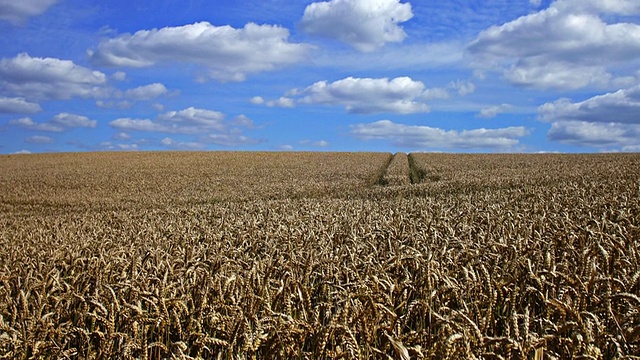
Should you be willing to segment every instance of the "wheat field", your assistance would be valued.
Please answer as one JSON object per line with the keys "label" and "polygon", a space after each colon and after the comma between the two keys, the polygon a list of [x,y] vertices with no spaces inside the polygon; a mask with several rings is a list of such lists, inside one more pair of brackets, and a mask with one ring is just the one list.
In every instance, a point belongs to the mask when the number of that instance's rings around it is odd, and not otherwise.
{"label": "wheat field", "polygon": [[0,359],[576,359],[640,359],[640,154],[561,155],[380,153],[139,152],[128,153],[45,154],[0,156]]}

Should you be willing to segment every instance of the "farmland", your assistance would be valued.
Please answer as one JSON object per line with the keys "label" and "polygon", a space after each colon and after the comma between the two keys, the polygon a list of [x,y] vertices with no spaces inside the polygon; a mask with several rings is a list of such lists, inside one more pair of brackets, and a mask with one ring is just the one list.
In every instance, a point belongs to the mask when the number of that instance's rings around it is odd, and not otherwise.
{"label": "farmland", "polygon": [[348,359],[569,358],[598,359],[640,357],[640,154],[577,155],[324,153],[172,152],[168,153],[103,153],[0,156],[0,358],[140,359],[255,358]]}

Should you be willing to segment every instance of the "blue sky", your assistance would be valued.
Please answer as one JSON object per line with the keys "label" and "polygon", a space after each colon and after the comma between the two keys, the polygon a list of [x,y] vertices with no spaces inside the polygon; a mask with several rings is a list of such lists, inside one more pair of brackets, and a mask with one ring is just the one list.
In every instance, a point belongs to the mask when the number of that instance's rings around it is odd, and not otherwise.
{"label": "blue sky", "polygon": [[567,152],[640,151],[640,3],[636,0],[454,0],[450,1],[334,0],[321,2],[281,0],[214,1],[128,0],[0,0],[0,153],[126,150],[279,150],[328,151]]}

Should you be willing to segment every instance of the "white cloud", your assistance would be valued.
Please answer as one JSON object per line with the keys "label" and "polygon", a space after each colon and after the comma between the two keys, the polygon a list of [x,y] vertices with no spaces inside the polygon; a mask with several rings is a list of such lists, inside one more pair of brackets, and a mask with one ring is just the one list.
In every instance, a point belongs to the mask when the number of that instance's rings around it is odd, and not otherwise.
{"label": "white cloud", "polygon": [[302,145],[310,146],[315,147],[327,147],[331,144],[327,141],[325,140],[311,141],[313,140],[304,139],[306,140],[301,140],[299,143]]}
{"label": "white cloud", "polygon": [[95,103],[97,107],[103,108],[107,108],[130,109],[133,105],[133,104],[130,100],[113,101],[97,100]]}
{"label": "white cloud", "polygon": [[122,81],[126,80],[127,76],[125,72],[119,71],[118,71],[113,74],[112,74],[111,78],[117,81]]}
{"label": "white cloud", "polygon": [[221,112],[191,107],[180,111],[172,111],[159,115],[157,121],[177,129],[182,129],[178,132],[193,132],[197,133],[203,131],[213,130],[218,131],[224,130],[225,126],[224,121],[225,115]]}
{"label": "white cloud", "polygon": [[593,12],[622,15],[636,15],[640,14],[640,3],[634,0],[605,0],[607,1],[599,0],[559,0],[554,5],[561,9],[575,10],[578,9],[581,11]]}
{"label": "white cloud", "polygon": [[42,111],[42,109],[39,104],[26,101],[24,98],[16,98],[0,97],[0,113],[30,114],[35,113]]}
{"label": "white cloud", "polygon": [[25,53],[22,53],[11,59],[4,58],[0,60],[0,93],[31,99],[43,100],[58,99],[69,99],[75,97],[81,97],[85,98],[105,96],[107,78],[105,74],[75,64],[71,61],[52,58],[44,58],[32,57]]}
{"label": "white cloud", "polygon": [[107,141],[99,144],[98,147],[103,150],[114,151],[137,151],[139,148],[138,144],[115,144],[111,142]]}
{"label": "white cloud", "polygon": [[254,122],[250,118],[245,115],[239,115],[235,117],[234,117],[230,125],[237,126],[251,129],[256,127]]}
{"label": "white cloud", "polygon": [[36,131],[59,132],[75,128],[82,127],[96,128],[97,124],[97,120],[92,120],[85,116],[67,113],[61,113],[54,116],[50,121],[43,123],[37,123],[32,119],[28,117],[11,120],[7,123],[12,126],[16,126],[24,128],[28,130]]}
{"label": "white cloud", "polygon": [[308,33],[336,39],[364,52],[372,51],[381,47],[388,42],[400,42],[405,39],[406,33],[398,24],[410,20],[413,16],[410,3],[400,3],[400,0],[333,0],[326,2],[316,2],[307,6],[300,24],[301,29]]}
{"label": "white cloud", "polygon": [[162,139],[161,144],[166,146],[170,146],[174,144],[175,144],[175,140],[172,139],[167,137],[167,138]]}
{"label": "white cloud", "polygon": [[225,115],[219,112],[191,107],[180,111],[172,111],[161,114],[154,121],[147,119],[143,119],[121,118],[111,121],[109,125],[123,132],[130,131],[140,131],[170,133],[195,134],[200,134],[213,131],[221,131],[225,130],[226,126],[224,122]]}
{"label": "white cloud", "polygon": [[595,96],[583,101],[575,102],[565,98],[556,101],[543,104],[538,108],[539,120],[553,123],[548,133],[549,140],[584,146],[594,146],[599,148],[614,147],[626,149],[630,147],[640,145],[640,86],[640,85],[630,88]]}
{"label": "white cloud", "polygon": [[288,144],[283,144],[285,145],[281,145],[276,148],[277,150],[286,151],[291,151],[295,148],[293,146]]}
{"label": "white cloud", "polygon": [[109,125],[121,131],[143,131],[158,132],[176,134],[199,134],[205,132],[225,130],[226,126],[224,122],[224,114],[216,111],[206,110],[191,107],[180,111],[172,111],[159,115],[155,121],[147,119],[142,119],[122,118],[111,121]]}
{"label": "white cloud", "polygon": [[84,127],[95,128],[97,125],[97,121],[89,119],[88,117],[74,114],[66,113],[61,113],[51,118],[51,124],[58,125],[65,128],[69,128]]}
{"label": "white cloud", "polygon": [[161,124],[153,122],[152,120],[146,119],[123,118],[119,118],[110,122],[109,125],[121,131],[134,131],[157,132],[165,132],[169,133],[176,132],[181,132]]}
{"label": "white cloud", "polygon": [[[231,121],[225,120],[225,114],[215,111],[191,107],[180,111],[171,111],[158,115],[155,120],[145,119],[121,118],[111,121],[108,125],[124,133],[135,131],[194,135],[198,136],[198,143],[212,143],[227,146],[232,146],[257,143],[258,141],[243,135],[240,127],[250,128],[254,126],[253,121],[244,115],[235,116]],[[173,138],[166,138],[164,146],[183,148],[196,144],[194,142],[171,142]]]}
{"label": "white cloud", "polygon": [[456,90],[460,96],[465,96],[471,94],[475,92],[475,84],[472,82],[468,81],[456,80],[458,81],[451,82],[449,85],[450,88]]}
{"label": "white cloud", "polygon": [[316,104],[336,106],[344,106],[347,112],[369,114],[369,113],[388,112],[404,114],[426,112],[430,110],[428,104],[416,100],[425,96],[425,85],[419,81],[415,81],[408,77],[400,77],[389,80],[388,78],[357,78],[349,77],[332,83],[324,81],[316,82],[299,93],[303,96],[297,102],[305,104]]}
{"label": "white cloud", "polygon": [[588,66],[572,65],[566,62],[558,62],[538,63],[538,59],[531,61],[527,60],[523,60],[517,65],[511,67],[505,73],[505,78],[509,80],[512,84],[526,87],[545,88],[553,88],[563,90],[573,90],[586,87],[592,85],[598,87],[605,87],[612,79],[612,75],[606,71],[605,67],[595,66]]}
{"label": "white cloud", "polygon": [[608,24],[601,17],[601,13],[636,14],[640,12],[637,2],[620,0],[604,1],[561,0],[553,3],[549,8],[517,19],[499,26],[493,26],[483,31],[467,48],[468,53],[472,55],[476,66],[501,70],[509,81],[517,85],[536,88],[575,89],[591,86],[602,87],[617,81],[614,71],[616,66],[632,61],[640,63],[640,25],[633,23],[618,23]]}
{"label": "white cloud", "polygon": [[23,155],[32,154],[32,152],[28,150],[22,150],[14,152],[11,154],[19,155]]}
{"label": "white cloud", "polygon": [[267,101],[263,97],[259,96],[254,97],[250,99],[251,104],[260,105],[265,105],[268,107],[274,107],[291,108],[295,107],[295,103],[294,99],[287,97],[281,97],[275,100],[271,100]]}
{"label": "white cloud", "polygon": [[413,149],[477,149],[510,150],[520,144],[518,139],[527,135],[529,131],[524,127],[511,127],[495,129],[478,129],[458,131],[454,130],[447,130],[425,126],[420,126],[399,124],[388,120],[382,120],[372,123],[350,125],[350,134],[360,139],[367,140],[375,139],[392,141],[395,146]]}
{"label": "white cloud", "polygon": [[155,83],[146,85],[125,91],[124,97],[139,101],[148,100],[159,97],[168,93],[167,88],[163,84],[159,83]]}
{"label": "white cloud", "polygon": [[295,104],[293,99],[285,97],[281,97],[276,100],[271,101],[267,101],[266,104],[269,107],[276,107],[291,108],[295,107]]}
{"label": "white cloud", "polygon": [[28,130],[36,131],[59,132],[65,131],[63,130],[65,129],[61,126],[49,123],[37,123],[28,117],[18,119],[10,120],[7,125],[21,127]]}
{"label": "white cloud", "polygon": [[265,102],[264,98],[260,96],[255,96],[249,100],[253,104],[257,105],[264,104]]}
{"label": "white cloud", "polygon": [[197,142],[180,142],[168,137],[161,140],[161,144],[166,147],[174,149],[191,150],[200,150],[206,148],[205,144]]}
{"label": "white cloud", "polygon": [[233,146],[250,145],[259,143],[261,141],[254,139],[239,134],[233,133],[229,133],[227,134],[211,134],[204,138],[205,141],[218,145],[227,146]]}
{"label": "white cloud", "polygon": [[17,25],[23,23],[27,18],[39,15],[43,13],[51,6],[59,0],[0,0],[0,20],[5,20]]}
{"label": "white cloud", "polygon": [[122,132],[119,132],[113,136],[113,139],[116,140],[120,141],[131,140],[131,138],[132,138],[130,134]]}
{"label": "white cloud", "polygon": [[89,55],[96,61],[102,64],[115,66],[146,67],[161,63],[192,63],[208,68],[208,76],[221,81],[243,81],[247,74],[273,70],[283,66],[297,63],[306,59],[310,46],[288,42],[289,30],[278,26],[250,24],[239,30],[229,26],[214,26],[206,21],[183,26],[139,31],[132,35],[127,34],[101,42],[96,51],[90,50]]}
{"label": "white cloud", "polygon": [[500,105],[492,106],[481,109],[477,116],[478,117],[487,119],[496,117],[499,114],[508,111],[513,108],[511,105],[507,104],[502,104]]}
{"label": "white cloud", "polygon": [[51,137],[45,136],[35,135],[37,136],[32,136],[25,139],[25,142],[32,144],[49,144],[53,143],[53,139]]}
{"label": "white cloud", "polygon": [[546,103],[539,107],[539,119],[545,121],[573,121],[596,122],[607,123],[611,122],[633,124],[640,124],[640,89],[640,85],[627,89],[619,90],[615,92],[596,96],[581,102],[572,102],[568,99],[561,99],[550,103]]}
{"label": "white cloud", "polygon": [[446,99],[450,98],[450,95],[447,89],[441,88],[431,88],[426,90],[425,90],[422,96],[423,99],[428,100],[442,99]]}
{"label": "white cloud", "polygon": [[549,140],[580,146],[596,147],[602,149],[622,148],[625,152],[640,146],[640,124],[604,123],[597,123],[581,121],[564,121],[553,123],[548,133]]}

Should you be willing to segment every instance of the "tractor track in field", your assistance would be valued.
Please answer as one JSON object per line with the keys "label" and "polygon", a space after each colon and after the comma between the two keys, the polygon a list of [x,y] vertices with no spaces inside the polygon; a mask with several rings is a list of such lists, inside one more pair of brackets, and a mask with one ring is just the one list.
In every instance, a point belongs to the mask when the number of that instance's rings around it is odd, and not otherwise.
{"label": "tractor track in field", "polygon": [[397,152],[391,156],[381,171],[377,183],[378,185],[387,186],[404,186],[414,184],[414,179],[412,167],[412,162],[407,154],[402,152]]}
{"label": "tractor track in field", "polygon": [[430,173],[419,165],[413,153],[406,154],[402,152],[398,152],[394,154],[390,154],[388,159],[380,169],[375,182],[376,185],[385,186],[405,186],[423,183],[428,180],[439,180],[438,176]]}

